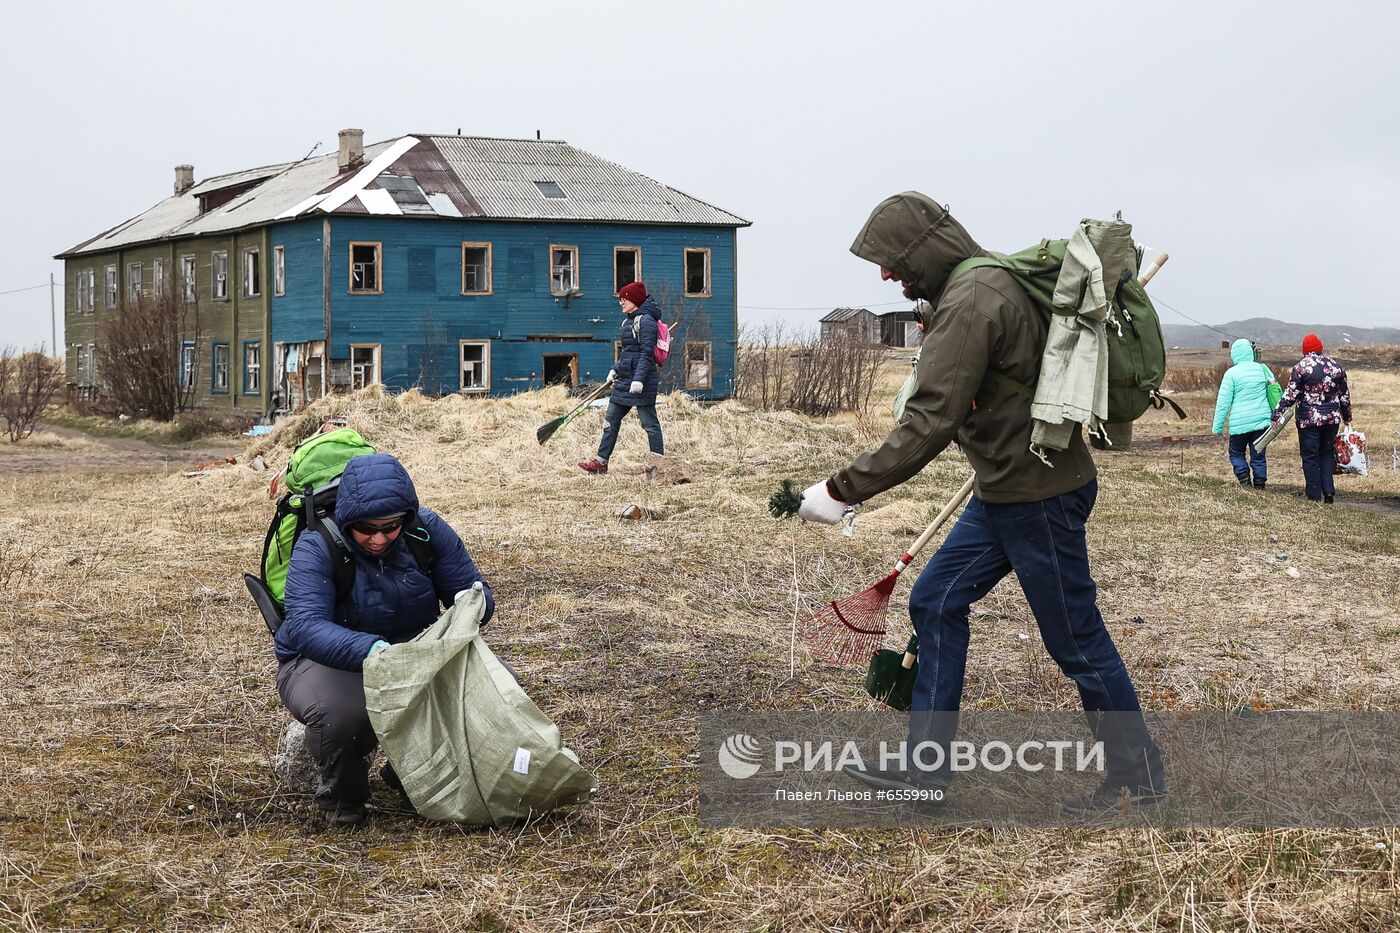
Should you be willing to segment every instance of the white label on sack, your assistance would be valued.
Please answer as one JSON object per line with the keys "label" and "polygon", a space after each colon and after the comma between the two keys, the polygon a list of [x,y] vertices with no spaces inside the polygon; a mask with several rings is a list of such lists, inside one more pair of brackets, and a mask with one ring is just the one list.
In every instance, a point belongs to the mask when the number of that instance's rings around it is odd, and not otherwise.
{"label": "white label on sack", "polygon": [[531,755],[530,751],[522,747],[518,747],[515,755],[514,764],[514,771],[521,774],[528,774]]}

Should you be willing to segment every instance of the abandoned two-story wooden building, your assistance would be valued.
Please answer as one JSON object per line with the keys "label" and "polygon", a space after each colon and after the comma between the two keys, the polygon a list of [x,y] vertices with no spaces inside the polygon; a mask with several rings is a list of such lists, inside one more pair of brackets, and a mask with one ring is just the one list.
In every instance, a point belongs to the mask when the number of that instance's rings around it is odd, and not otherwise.
{"label": "abandoned two-story wooden building", "polygon": [[643,279],[676,329],[667,384],[701,397],[724,397],[732,387],[737,340],[736,233],[749,221],[560,141],[424,135],[404,136],[365,147],[361,130],[343,130],[338,153],[195,181],[190,165],[176,167],[175,193],[147,211],[62,253],[67,287],[65,322],[69,382],[81,387],[101,387],[97,349],[104,319],[148,296],[175,295],[195,322],[183,343],[179,380],[198,404],[266,411],[294,407],[328,392],[374,384],[440,393],[509,394],[550,384],[603,378],[615,357],[620,287]]}

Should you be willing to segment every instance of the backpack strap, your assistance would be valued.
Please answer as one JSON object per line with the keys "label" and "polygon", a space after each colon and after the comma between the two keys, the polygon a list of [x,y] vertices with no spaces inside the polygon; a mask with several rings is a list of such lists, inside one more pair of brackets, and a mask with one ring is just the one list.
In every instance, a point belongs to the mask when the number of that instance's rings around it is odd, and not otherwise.
{"label": "backpack strap", "polygon": [[431,542],[430,536],[426,528],[419,522],[414,527],[405,529],[404,534],[407,545],[420,571],[431,580],[437,559],[436,551]]}
{"label": "backpack strap", "polygon": [[332,573],[335,586],[336,604],[344,603],[350,628],[358,629],[358,618],[356,609],[350,597],[354,585],[355,569],[353,555],[349,546],[333,518],[326,516],[318,520],[314,526],[325,542],[331,555],[332,563]]}

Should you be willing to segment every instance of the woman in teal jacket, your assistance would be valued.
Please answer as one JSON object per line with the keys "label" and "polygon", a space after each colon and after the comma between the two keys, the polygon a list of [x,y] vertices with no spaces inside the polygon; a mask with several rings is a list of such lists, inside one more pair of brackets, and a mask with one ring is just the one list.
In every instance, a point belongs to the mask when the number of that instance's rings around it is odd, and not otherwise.
{"label": "woman in teal jacket", "polygon": [[1229,426],[1229,456],[1235,475],[1242,486],[1264,489],[1267,478],[1267,466],[1265,452],[1254,449],[1254,443],[1271,424],[1272,407],[1268,395],[1268,385],[1278,383],[1269,367],[1255,359],[1255,351],[1252,342],[1246,339],[1237,339],[1231,346],[1232,366],[1225,372],[1219,389],[1212,433],[1221,434],[1228,418]]}

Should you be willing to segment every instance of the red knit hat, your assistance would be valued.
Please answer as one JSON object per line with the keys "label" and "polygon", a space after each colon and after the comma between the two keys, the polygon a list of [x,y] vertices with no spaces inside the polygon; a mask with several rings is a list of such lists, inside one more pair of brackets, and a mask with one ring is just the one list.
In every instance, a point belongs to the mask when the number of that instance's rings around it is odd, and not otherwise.
{"label": "red knit hat", "polygon": [[647,299],[648,295],[645,285],[640,281],[634,281],[625,286],[619,291],[618,295],[620,299],[624,299],[634,304],[639,306]]}
{"label": "red knit hat", "polygon": [[1323,343],[1319,337],[1313,333],[1309,333],[1304,338],[1302,342],[1301,349],[1304,354],[1313,353],[1319,353],[1323,351],[1324,347]]}

